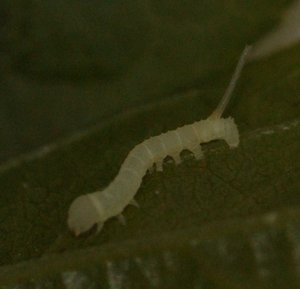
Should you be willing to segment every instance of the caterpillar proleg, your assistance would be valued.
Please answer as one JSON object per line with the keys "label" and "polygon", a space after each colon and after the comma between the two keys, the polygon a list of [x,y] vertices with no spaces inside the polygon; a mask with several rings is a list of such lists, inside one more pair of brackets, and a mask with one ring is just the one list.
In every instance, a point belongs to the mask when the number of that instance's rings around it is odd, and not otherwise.
{"label": "caterpillar proleg", "polygon": [[98,233],[107,219],[117,216],[121,216],[121,220],[124,220],[121,214],[125,207],[130,204],[137,205],[134,197],[141,185],[142,179],[146,172],[155,162],[157,170],[162,170],[163,159],[167,156],[173,157],[176,163],[180,163],[180,151],[187,149],[194,153],[195,159],[201,159],[203,155],[200,144],[209,142],[218,139],[224,139],[231,149],[237,147],[239,143],[239,131],[232,117],[224,118],[221,117],[229,101],[237,81],[245,64],[247,55],[251,46],[246,46],[239,60],[227,89],[219,104],[213,113],[205,120],[198,121],[150,138],[135,146],[129,153],[122,165],[117,176],[104,190],[82,195],[76,198],[72,203],[69,209],[68,216],[68,227],[77,235],[78,235],[90,229],[93,225],[98,224]]}

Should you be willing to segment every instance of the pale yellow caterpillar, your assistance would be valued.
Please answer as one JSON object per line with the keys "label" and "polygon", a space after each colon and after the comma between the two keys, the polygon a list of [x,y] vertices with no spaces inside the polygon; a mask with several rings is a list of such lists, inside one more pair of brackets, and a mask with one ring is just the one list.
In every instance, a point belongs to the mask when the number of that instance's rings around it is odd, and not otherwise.
{"label": "pale yellow caterpillar", "polygon": [[205,120],[198,121],[191,124],[185,125],[176,129],[148,139],[137,145],[131,150],[122,165],[117,176],[104,190],[79,196],[72,203],[69,209],[68,222],[69,228],[77,235],[78,235],[88,230],[97,223],[99,232],[105,221],[113,216],[119,216],[122,221],[122,212],[128,204],[136,204],[134,197],[140,186],[144,175],[155,163],[157,170],[162,170],[163,159],[167,156],[173,157],[176,163],[180,163],[180,152],[185,149],[189,150],[194,153],[196,159],[201,159],[203,155],[200,144],[209,142],[218,139],[222,139],[226,141],[230,148],[238,147],[239,141],[239,133],[233,118],[229,117],[225,119],[221,117],[228,103],[246,60],[250,47],[246,46],[239,60],[234,73],[226,91],[215,111]]}

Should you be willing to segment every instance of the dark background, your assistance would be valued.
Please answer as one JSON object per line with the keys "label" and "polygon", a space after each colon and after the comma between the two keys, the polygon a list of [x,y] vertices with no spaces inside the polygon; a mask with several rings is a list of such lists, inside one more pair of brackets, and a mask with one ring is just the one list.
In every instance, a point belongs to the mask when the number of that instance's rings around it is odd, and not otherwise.
{"label": "dark background", "polygon": [[[130,108],[158,101],[179,91],[195,86],[210,87],[209,81],[211,72],[221,71],[225,68],[232,69],[237,57],[247,42],[252,42],[274,25],[278,19],[280,9],[287,1],[277,1],[271,8],[268,2],[254,1],[247,3],[243,1],[184,1],[95,1],[66,0],[62,1],[44,1],[4,0],[0,5],[0,163],[19,154],[24,153],[90,126]],[[221,80],[216,85],[224,86]]]}

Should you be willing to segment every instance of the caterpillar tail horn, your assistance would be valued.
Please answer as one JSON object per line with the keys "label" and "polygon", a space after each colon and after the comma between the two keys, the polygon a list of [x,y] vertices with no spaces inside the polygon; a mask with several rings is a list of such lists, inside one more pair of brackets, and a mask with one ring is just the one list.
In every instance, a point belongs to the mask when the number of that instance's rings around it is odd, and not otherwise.
{"label": "caterpillar tail horn", "polygon": [[227,88],[222,98],[217,107],[209,117],[210,118],[220,118],[224,112],[232,96],[232,94],[236,86],[236,84],[241,74],[242,70],[246,63],[248,54],[252,48],[252,46],[248,45],[246,45],[241,55],[237,64],[234,72]]}

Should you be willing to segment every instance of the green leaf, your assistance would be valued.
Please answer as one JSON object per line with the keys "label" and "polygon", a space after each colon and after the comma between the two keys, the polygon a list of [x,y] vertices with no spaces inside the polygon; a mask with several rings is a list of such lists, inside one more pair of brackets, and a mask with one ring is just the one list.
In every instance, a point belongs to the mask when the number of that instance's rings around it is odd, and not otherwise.
{"label": "green leaf", "polygon": [[[84,281],[83,288],[100,279],[104,288],[184,288],[188,282],[192,287],[217,288],[247,288],[248,284],[257,288],[286,288],[296,282],[298,261],[295,251],[299,242],[299,228],[295,225],[300,212],[289,209],[299,205],[298,189],[299,185],[300,128],[299,115],[300,45],[268,59],[248,65],[245,69],[228,114],[233,115],[241,131],[241,145],[232,151],[222,142],[210,143],[204,146],[205,159],[196,162],[188,152],[183,152],[183,163],[178,166],[166,161],[163,173],[146,174],[136,197],[142,208],[127,207],[124,213],[128,225],[123,226],[115,219],[109,219],[100,235],[89,234],[76,238],[69,233],[66,224],[67,211],[70,203],[76,196],[103,188],[114,178],[127,153],[143,139],[194,121],[206,118],[218,102],[230,77],[237,58],[246,42],[251,42],[269,27],[287,1],[278,1],[270,6],[270,1],[232,1],[227,5],[219,1],[198,3],[190,1],[190,6],[183,6],[178,2],[158,1],[142,6],[149,22],[152,40],[145,43],[144,52],[121,63],[115,70],[121,71],[118,80],[107,80],[108,85],[95,91],[109,92],[111,106],[126,107],[136,107],[108,119],[91,129],[77,134],[71,139],[46,146],[34,154],[21,157],[0,168],[0,261],[0,286],[40,279],[54,288],[64,287],[72,275]],[[44,69],[45,75],[60,75],[55,63],[58,59],[39,56],[21,73],[34,76],[38,69]],[[73,66],[57,51],[65,76],[70,77]],[[78,70],[82,71],[82,63],[94,63],[96,53],[78,64]],[[171,92],[184,87],[194,88],[170,97]],[[264,218],[260,214],[283,209],[287,210]],[[41,54],[50,55],[54,51],[38,49]],[[158,99],[144,106],[136,104]],[[118,5],[113,1],[105,1],[106,5]],[[37,91],[33,85],[27,92]],[[124,282],[119,287],[113,282]],[[40,65],[49,60],[49,66]],[[79,272],[87,272],[82,278]],[[34,43],[34,36],[28,43]],[[30,286],[38,286],[34,281]]]}

